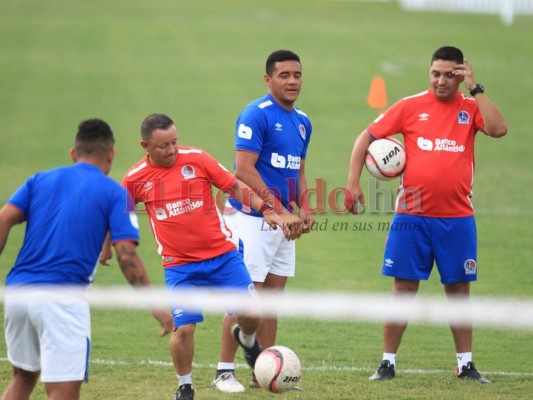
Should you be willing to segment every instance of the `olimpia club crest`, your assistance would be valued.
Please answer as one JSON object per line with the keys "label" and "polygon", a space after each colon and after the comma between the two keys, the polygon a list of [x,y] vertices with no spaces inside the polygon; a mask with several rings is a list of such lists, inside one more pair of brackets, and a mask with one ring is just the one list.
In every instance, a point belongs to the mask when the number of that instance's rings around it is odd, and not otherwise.
{"label": "olimpia club crest", "polygon": [[188,165],[186,165],[182,167],[181,172],[184,178],[187,179],[191,179],[195,177],[195,170],[192,166]]}
{"label": "olimpia club crest", "polygon": [[464,264],[465,274],[469,275],[473,275],[477,273],[477,265],[476,261],[472,259],[467,259]]}
{"label": "olimpia club crest", "polygon": [[306,140],[306,130],[304,125],[302,124],[300,124],[299,127],[299,131],[301,136],[304,141]]}

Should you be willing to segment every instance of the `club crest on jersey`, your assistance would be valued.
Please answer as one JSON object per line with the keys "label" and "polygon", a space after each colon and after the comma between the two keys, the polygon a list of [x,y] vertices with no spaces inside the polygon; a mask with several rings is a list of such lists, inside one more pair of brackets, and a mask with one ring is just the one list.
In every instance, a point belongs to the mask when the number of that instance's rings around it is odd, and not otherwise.
{"label": "club crest on jersey", "polygon": [[468,112],[466,111],[460,111],[457,116],[457,120],[459,124],[469,124],[470,120],[470,116]]}
{"label": "club crest on jersey", "polygon": [[306,130],[304,125],[302,124],[300,124],[299,127],[299,131],[301,136],[304,141],[306,140]]}
{"label": "club crest on jersey", "polygon": [[186,165],[182,167],[181,172],[184,178],[187,179],[191,179],[195,177],[195,170],[192,166],[188,165]]}
{"label": "club crest on jersey", "polygon": [[153,187],[153,182],[151,181],[149,181],[144,184],[144,191],[146,192],[150,191]]}
{"label": "club crest on jersey", "polygon": [[471,259],[467,259],[464,264],[465,272],[465,274],[469,275],[473,275],[477,273],[477,264],[475,260]]}
{"label": "club crest on jersey", "polygon": [[154,210],[155,214],[157,220],[164,220],[168,218],[168,216],[165,210],[161,208],[158,208]]}

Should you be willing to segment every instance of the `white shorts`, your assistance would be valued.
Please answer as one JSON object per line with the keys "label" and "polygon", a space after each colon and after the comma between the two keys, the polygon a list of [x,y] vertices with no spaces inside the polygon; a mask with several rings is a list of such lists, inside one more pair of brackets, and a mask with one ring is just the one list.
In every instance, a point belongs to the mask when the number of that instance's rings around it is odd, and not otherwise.
{"label": "white shorts", "polygon": [[85,299],[62,296],[49,292],[41,291],[34,291],[21,294],[10,293],[5,296],[4,329],[9,361],[15,367],[31,372],[41,371],[41,382],[48,382],[87,381],[90,350],[90,315],[89,304]]}
{"label": "white shorts", "polygon": [[287,277],[293,277],[295,274],[295,241],[289,241],[285,238],[281,229],[273,230],[265,223],[263,218],[251,216],[247,214],[234,210],[229,213],[225,213],[224,218],[228,226],[232,231],[234,240],[238,243],[239,238],[242,241],[244,261],[254,282],[264,282],[268,273],[270,274]]}

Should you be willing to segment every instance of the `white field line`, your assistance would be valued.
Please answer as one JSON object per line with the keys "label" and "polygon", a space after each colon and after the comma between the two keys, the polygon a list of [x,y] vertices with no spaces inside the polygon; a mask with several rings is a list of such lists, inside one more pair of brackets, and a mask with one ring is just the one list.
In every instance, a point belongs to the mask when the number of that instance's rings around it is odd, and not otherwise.
{"label": "white field line", "polygon": [[[173,368],[173,363],[169,361],[153,360],[149,359],[137,361],[116,360],[96,358],[91,360],[91,364],[100,365],[131,366],[153,366],[169,368]],[[372,372],[376,369],[369,367],[343,366],[322,365],[316,366],[301,367],[304,371],[317,372]],[[411,374],[435,374],[449,372],[454,373],[453,369],[447,370],[406,369],[398,369],[397,372]],[[533,377],[533,372],[492,371],[479,371],[482,373],[488,375],[515,376]],[[209,369],[216,370],[217,364],[203,364],[193,363],[193,368],[198,369]],[[236,363],[236,369],[249,369],[248,364],[240,364]],[[7,358],[1,357],[0,362],[8,362]]]}

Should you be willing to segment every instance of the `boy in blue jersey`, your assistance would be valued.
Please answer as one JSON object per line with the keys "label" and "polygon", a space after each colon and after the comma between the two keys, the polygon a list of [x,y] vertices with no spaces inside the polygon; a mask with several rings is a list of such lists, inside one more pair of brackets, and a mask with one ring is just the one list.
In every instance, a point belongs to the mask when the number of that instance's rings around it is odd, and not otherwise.
{"label": "boy in blue jersey", "polygon": [[[90,315],[88,303],[83,297],[59,291],[57,286],[85,288],[93,281],[98,261],[107,232],[116,249],[118,262],[126,279],[134,286],[149,286],[150,282],[136,249],[139,239],[138,225],[135,213],[126,211],[127,191],[106,175],[110,172],[115,153],[113,134],[108,124],[96,118],[79,123],[74,147],[70,152],[74,165],[37,173],[29,178],[11,197],[0,211],[0,255],[5,246],[11,227],[26,221],[26,234],[16,261],[6,277],[5,316],[5,335],[9,360],[13,367],[13,376],[1,399],[29,399],[39,377],[44,384],[48,399],[79,400],[82,382],[88,380],[88,364],[90,352]],[[168,311],[153,310],[152,314],[163,328],[162,336],[173,329],[173,318]]]}
{"label": "boy in blue jersey", "polygon": [[[268,88],[268,94],[246,106],[237,119],[235,140],[236,146],[235,175],[253,189],[264,200],[266,205],[281,213],[292,213],[294,206],[298,207],[298,214],[291,215],[293,223],[299,223],[301,233],[310,232],[315,217],[299,202],[307,189],[305,166],[307,152],[312,130],[311,122],[305,113],[294,106],[299,96],[302,84],[302,70],[299,55],[287,50],[277,50],[267,57],[264,81]],[[243,205],[236,198],[230,198],[224,217],[228,225],[242,242],[245,263],[258,291],[283,291],[288,277],[295,276],[295,243],[284,238],[280,231],[269,230],[263,223],[261,214]],[[229,330],[234,320],[226,315],[223,328],[221,354],[213,387],[221,392],[242,392],[245,388],[237,381],[234,371],[234,358],[237,346],[233,338],[239,334],[235,329]],[[264,349],[274,345],[277,331],[277,317],[263,318],[257,334],[258,339]],[[254,377],[250,387],[259,387]]]}

